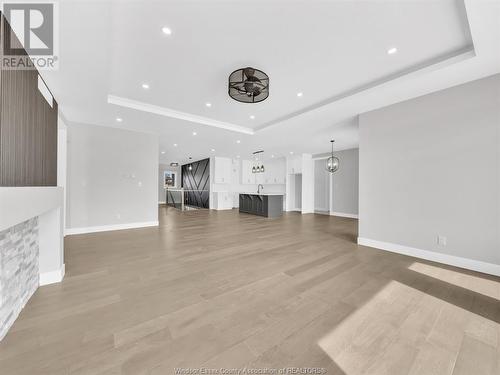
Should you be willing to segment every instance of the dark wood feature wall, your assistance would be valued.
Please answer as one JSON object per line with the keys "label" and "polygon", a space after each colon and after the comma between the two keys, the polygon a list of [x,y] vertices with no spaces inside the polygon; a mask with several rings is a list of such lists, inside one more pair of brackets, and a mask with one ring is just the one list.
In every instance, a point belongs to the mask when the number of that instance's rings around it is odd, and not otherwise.
{"label": "dark wood feature wall", "polygon": [[[57,186],[57,104],[54,99],[52,108],[38,90],[38,72],[34,70],[0,70],[0,186]],[[1,34],[2,41],[0,57],[3,57],[3,45],[6,35],[10,33],[10,26],[1,15]]]}
{"label": "dark wood feature wall", "polygon": [[202,208],[209,208],[209,202],[210,170],[210,166],[209,159],[205,159],[191,163],[193,169],[189,171],[189,164],[183,165],[181,169],[182,177],[182,186],[184,189],[195,190],[197,191],[191,191],[185,192],[185,204]]}

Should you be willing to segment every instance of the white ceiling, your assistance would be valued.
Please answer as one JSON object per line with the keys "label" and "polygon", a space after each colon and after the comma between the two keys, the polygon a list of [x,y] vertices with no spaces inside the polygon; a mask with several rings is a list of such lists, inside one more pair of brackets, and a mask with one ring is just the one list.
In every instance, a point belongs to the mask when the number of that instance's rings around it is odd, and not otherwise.
{"label": "white ceiling", "polygon": [[[60,68],[56,72],[42,72],[68,122],[96,124],[160,134],[161,160],[185,162],[188,156],[198,159],[211,155],[247,157],[255,149],[265,149],[267,154],[288,155],[290,151],[314,153],[329,151],[329,138],[336,138],[336,149],[355,147],[358,141],[357,114],[499,72],[500,68],[500,0],[439,0],[359,1],[245,1],[241,0],[213,1],[67,1],[60,1]],[[251,65],[266,72],[270,78],[270,94],[268,100],[255,104],[234,102],[227,94],[227,78],[233,70]],[[172,29],[169,37],[160,31],[165,25]],[[117,97],[120,105],[108,103],[110,96]],[[397,47],[398,53],[388,56],[387,49]],[[151,88],[145,90],[140,86],[147,82]],[[116,117],[124,121],[117,124]]]}

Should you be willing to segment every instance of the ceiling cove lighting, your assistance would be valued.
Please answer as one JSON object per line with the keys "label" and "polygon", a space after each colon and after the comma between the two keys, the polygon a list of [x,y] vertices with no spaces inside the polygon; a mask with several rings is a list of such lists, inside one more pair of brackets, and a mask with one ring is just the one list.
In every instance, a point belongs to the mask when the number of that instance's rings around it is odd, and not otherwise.
{"label": "ceiling cove lighting", "polygon": [[245,103],[256,103],[265,100],[269,95],[269,78],[267,74],[260,70],[251,67],[247,67],[236,70],[229,75],[228,92],[230,97],[237,101]]}
{"label": "ceiling cove lighting", "polygon": [[145,83],[143,83],[142,86],[143,89],[149,89],[150,88],[149,84]]}
{"label": "ceiling cove lighting", "polygon": [[164,26],[166,27],[162,27],[162,32],[166,35],[170,35],[172,34],[172,30],[168,27]]}
{"label": "ceiling cove lighting", "polygon": [[336,141],[332,140],[331,141],[331,155],[327,160],[325,168],[328,172],[332,173],[336,172],[339,168],[339,159],[333,155],[333,143]]}
{"label": "ceiling cove lighting", "polygon": [[387,50],[387,54],[392,55],[397,53],[398,51],[399,50],[395,47],[393,47]]}

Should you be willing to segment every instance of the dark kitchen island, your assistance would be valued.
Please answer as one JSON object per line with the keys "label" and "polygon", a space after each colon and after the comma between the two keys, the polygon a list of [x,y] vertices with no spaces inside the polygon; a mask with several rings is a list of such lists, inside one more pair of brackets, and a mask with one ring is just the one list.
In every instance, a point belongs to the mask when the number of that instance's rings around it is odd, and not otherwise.
{"label": "dark kitchen island", "polygon": [[263,193],[259,194],[251,193],[239,193],[239,212],[257,215],[272,218],[283,216],[283,194],[273,193]]}

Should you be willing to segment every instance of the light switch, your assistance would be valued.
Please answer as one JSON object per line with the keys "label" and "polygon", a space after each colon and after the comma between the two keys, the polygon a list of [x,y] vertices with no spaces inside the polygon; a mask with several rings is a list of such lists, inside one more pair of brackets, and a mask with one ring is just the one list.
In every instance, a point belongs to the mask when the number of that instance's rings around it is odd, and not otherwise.
{"label": "light switch", "polygon": [[438,235],[437,240],[437,244],[440,246],[444,246],[442,247],[446,246],[447,242],[447,237],[440,235]]}

